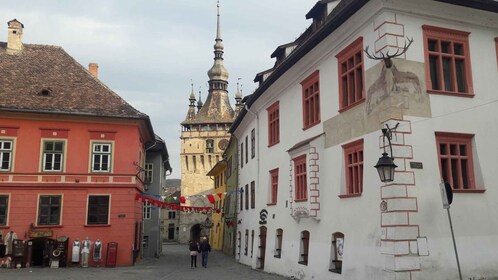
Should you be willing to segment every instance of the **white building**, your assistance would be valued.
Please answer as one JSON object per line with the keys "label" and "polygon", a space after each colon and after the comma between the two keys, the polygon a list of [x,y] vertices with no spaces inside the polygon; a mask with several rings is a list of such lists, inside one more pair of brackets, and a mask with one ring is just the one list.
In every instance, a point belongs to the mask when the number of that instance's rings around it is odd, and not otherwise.
{"label": "white building", "polygon": [[[498,135],[498,2],[490,0],[451,1],[407,0],[321,0],[305,16],[314,22],[295,42],[281,46],[272,54],[277,60],[274,68],[256,75],[261,85],[248,99],[230,131],[239,141],[239,190],[236,258],[242,263],[269,272],[302,279],[459,279],[447,211],[443,208],[439,185],[444,180],[451,184],[454,196],[451,213],[463,279],[495,279],[498,275],[498,176],[495,162],[498,154],[494,141]],[[392,155],[397,166],[393,183],[381,183],[375,165],[384,151],[391,155],[388,143],[380,131],[387,126],[392,129]],[[406,53],[389,61],[369,59],[363,50],[367,47],[371,56],[400,53],[408,46]]]}

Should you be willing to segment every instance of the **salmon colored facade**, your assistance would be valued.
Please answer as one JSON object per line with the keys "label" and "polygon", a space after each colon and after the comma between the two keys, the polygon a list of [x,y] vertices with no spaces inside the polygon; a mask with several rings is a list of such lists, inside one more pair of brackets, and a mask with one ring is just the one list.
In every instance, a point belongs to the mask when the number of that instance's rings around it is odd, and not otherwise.
{"label": "salmon colored facade", "polygon": [[0,266],[15,267],[40,266],[60,267],[69,266],[121,266],[134,264],[140,256],[143,213],[142,201],[138,200],[143,190],[145,147],[154,143],[155,137],[149,117],[134,108],[99,80],[96,64],[90,64],[91,71],[87,70],[60,47],[37,44],[23,44],[22,39],[24,25],[15,19],[8,22],[8,41],[0,43]]}
{"label": "salmon colored facade", "polygon": [[[19,239],[30,241],[41,235],[52,240],[62,236],[68,237],[69,243],[67,255],[68,265],[71,265],[72,243],[77,239],[81,241],[87,237],[94,243],[98,238],[103,242],[102,259],[101,265],[106,265],[107,247],[108,242],[118,242],[116,265],[133,265],[133,248],[140,248],[142,213],[142,202],[135,199],[136,194],[143,191],[143,185],[137,176],[142,176],[137,166],[142,166],[145,155],[143,150],[144,142],[139,123],[135,120],[128,121],[107,119],[100,119],[98,123],[92,118],[79,118],[56,116],[21,116],[12,115],[0,117],[0,140],[12,140],[13,146],[10,172],[0,172],[0,195],[8,196],[7,222],[5,226],[0,226],[3,236],[12,231],[16,233]],[[53,172],[43,171],[43,142],[60,139],[64,144],[62,163],[62,172]],[[40,197],[43,195],[61,196],[59,225],[39,225]],[[92,225],[87,222],[89,195],[104,195],[109,197],[108,224]],[[111,145],[110,172],[92,172],[92,143],[107,143]],[[93,262],[92,254],[90,254],[90,266],[98,264]]]}

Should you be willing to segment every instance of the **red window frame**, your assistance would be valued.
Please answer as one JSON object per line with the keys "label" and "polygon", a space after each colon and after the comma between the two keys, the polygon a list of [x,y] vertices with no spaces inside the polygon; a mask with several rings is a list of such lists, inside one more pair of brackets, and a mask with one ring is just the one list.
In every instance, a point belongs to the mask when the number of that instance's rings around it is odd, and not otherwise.
{"label": "red window frame", "polygon": [[441,180],[449,183],[455,192],[477,191],[475,183],[473,163],[472,142],[474,135],[470,134],[439,132],[435,132],[438,155],[438,158]]}
{"label": "red window frame", "polygon": [[295,201],[307,201],[307,176],[306,159],[306,155],[301,155],[301,156],[294,158],[294,168],[295,190]]}
{"label": "red window frame", "polygon": [[363,159],[364,161],[363,152],[364,149],[363,144],[363,139],[360,139],[353,142],[343,145],[344,154],[345,158],[346,186],[346,194],[339,197],[344,197],[359,196],[362,194],[363,182]]}
{"label": "red window frame", "polygon": [[495,40],[496,56],[497,60],[497,65],[498,63],[498,37],[496,37]]}
{"label": "red window frame", "polygon": [[308,129],[320,123],[320,101],[319,78],[319,71],[317,70],[301,82],[302,88],[303,125],[303,130]]}
{"label": "red window frame", "polygon": [[277,101],[267,108],[268,116],[268,147],[270,147],[274,145],[279,143],[280,141],[279,134],[280,136],[279,125],[279,101]]}
{"label": "red window frame", "polygon": [[269,170],[270,178],[270,200],[268,204],[269,205],[276,205],[277,201],[278,189],[278,173],[279,169],[277,168],[270,171]]}
{"label": "red window frame", "polygon": [[360,37],[353,42],[336,55],[338,61],[339,97],[339,112],[345,111],[365,101],[364,71],[363,44],[363,37]]}
{"label": "red window frame", "polygon": [[474,97],[473,89],[470,58],[469,37],[470,32],[466,32],[427,25],[423,25],[424,47],[426,70],[426,79],[427,89],[428,93],[468,97]]}

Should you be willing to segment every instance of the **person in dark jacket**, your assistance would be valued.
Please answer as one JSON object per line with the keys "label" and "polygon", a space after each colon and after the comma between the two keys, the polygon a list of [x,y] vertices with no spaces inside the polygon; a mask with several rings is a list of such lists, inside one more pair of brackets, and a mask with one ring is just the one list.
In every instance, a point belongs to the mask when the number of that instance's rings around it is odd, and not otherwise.
{"label": "person in dark jacket", "polygon": [[191,268],[197,267],[197,256],[200,251],[199,243],[193,240],[191,240],[189,244],[189,248],[191,259]]}
{"label": "person in dark jacket", "polygon": [[211,251],[211,247],[206,237],[203,237],[203,239],[200,245],[200,249],[202,256],[202,265],[205,269],[207,267],[208,257],[209,252]]}

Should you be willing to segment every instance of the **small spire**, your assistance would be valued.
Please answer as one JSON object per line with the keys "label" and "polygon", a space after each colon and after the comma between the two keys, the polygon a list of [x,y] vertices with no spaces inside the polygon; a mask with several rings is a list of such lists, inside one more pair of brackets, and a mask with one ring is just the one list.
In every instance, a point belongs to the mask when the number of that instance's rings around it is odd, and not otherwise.
{"label": "small spire", "polygon": [[190,98],[188,99],[192,100],[192,98],[195,102],[194,86],[192,78],[191,81],[191,91]]}
{"label": "small spire", "polygon": [[200,88],[202,87],[199,87],[199,98],[197,103],[197,107],[198,111],[203,107],[203,104],[201,96],[201,92]]}
{"label": "small spire", "polygon": [[238,100],[236,99],[241,99],[242,97],[241,90],[242,84],[240,84],[240,89],[239,86],[239,81],[243,78],[238,78],[237,85],[237,91],[235,95],[235,99]]}
{"label": "small spire", "polygon": [[220,22],[220,7],[219,0],[217,2],[217,35],[216,39],[221,39]]}

